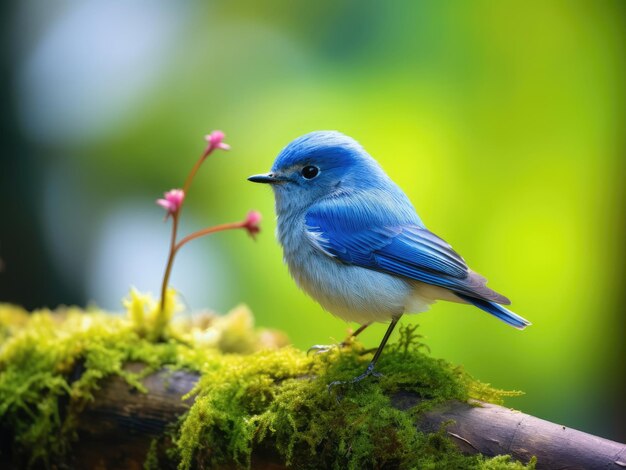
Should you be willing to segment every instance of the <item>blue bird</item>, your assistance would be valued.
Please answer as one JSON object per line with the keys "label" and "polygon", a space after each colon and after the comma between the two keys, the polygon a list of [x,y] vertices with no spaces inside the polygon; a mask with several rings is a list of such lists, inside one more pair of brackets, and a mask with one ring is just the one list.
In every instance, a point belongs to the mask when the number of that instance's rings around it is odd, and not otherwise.
{"label": "blue bird", "polygon": [[358,334],[373,322],[391,322],[366,372],[348,382],[357,382],[370,375],[378,375],[374,367],[392,331],[403,314],[424,312],[437,300],[467,303],[487,312],[515,328],[523,329],[531,323],[504,307],[510,303],[509,299],[486,286],[486,279],[470,269],[464,260],[449,244],[426,228],[408,198],[357,141],[336,131],[316,131],[302,136],[289,143],[278,155],[269,173],[248,177],[249,181],[270,184],[274,191],[277,216],[277,233],[290,273],[300,288],[320,303],[323,308],[346,321],[358,322],[361,326],[354,334]]}

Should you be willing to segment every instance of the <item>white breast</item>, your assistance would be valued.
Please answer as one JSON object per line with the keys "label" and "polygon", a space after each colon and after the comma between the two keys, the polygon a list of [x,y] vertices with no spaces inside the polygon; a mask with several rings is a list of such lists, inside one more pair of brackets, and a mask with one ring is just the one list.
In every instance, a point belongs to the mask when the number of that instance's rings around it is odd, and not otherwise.
{"label": "white breast", "polygon": [[[416,313],[427,310],[434,300],[426,296],[422,296],[416,284],[398,277],[356,266],[344,264],[315,247],[306,232],[303,218],[294,218],[290,220],[279,219],[277,235],[284,251],[284,259],[292,276],[300,288],[320,303],[323,308],[344,320],[357,322],[361,324],[374,321],[384,322],[407,311]],[[287,225],[290,230],[283,230]]]}

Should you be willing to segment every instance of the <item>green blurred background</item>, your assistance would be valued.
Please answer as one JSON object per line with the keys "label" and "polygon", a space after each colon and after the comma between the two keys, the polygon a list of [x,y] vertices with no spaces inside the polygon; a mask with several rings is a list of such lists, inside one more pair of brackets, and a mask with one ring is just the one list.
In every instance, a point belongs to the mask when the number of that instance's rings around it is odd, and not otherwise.
{"label": "green blurred background", "polygon": [[[273,197],[269,189],[246,182],[247,175],[267,171],[281,148],[298,135],[317,129],[337,129],[358,139],[408,194],[428,227],[451,243],[490,284],[513,299],[513,310],[535,323],[521,333],[468,306],[442,303],[404,322],[418,322],[434,355],[462,365],[477,377],[501,388],[525,390],[526,396],[508,401],[511,406],[541,417],[618,440],[626,441],[624,269],[624,130],[625,4],[620,1],[396,1],[269,2],[106,0],[43,2],[25,0],[2,3],[2,152],[0,242],[0,299],[33,307],[94,303],[117,312],[130,285],[157,294],[170,232],[153,200],[182,182],[203,147],[202,136],[213,128],[225,130],[232,152],[215,154],[203,167],[189,195],[183,230],[242,218],[251,207],[264,213],[263,232],[255,244],[242,233],[220,234],[185,247],[176,263],[172,283],[179,289],[189,311],[208,308],[223,312],[243,301],[253,309],[259,325],[285,330],[298,347],[343,339],[348,325],[326,313],[298,290],[289,277],[274,235]],[[363,335],[365,344],[376,346],[386,327],[378,324]]]}

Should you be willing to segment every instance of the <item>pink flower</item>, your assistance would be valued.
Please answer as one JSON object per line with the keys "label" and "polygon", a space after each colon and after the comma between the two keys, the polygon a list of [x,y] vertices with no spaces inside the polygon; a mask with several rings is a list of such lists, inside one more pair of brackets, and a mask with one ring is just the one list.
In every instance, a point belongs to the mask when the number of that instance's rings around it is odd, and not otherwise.
{"label": "pink flower", "polygon": [[215,130],[209,134],[204,137],[208,145],[206,149],[205,154],[207,155],[217,148],[224,150],[229,150],[231,146],[223,142],[225,136],[223,132],[218,130]]}
{"label": "pink flower", "polygon": [[167,211],[168,215],[172,215],[176,213],[179,209],[183,202],[185,195],[184,191],[181,189],[173,189],[163,194],[165,195],[163,199],[159,199],[155,202],[162,207]]}
{"label": "pink flower", "polygon": [[260,232],[260,224],[262,217],[261,213],[253,210],[248,213],[246,218],[244,222],[244,227],[252,238],[256,238],[254,236]]}

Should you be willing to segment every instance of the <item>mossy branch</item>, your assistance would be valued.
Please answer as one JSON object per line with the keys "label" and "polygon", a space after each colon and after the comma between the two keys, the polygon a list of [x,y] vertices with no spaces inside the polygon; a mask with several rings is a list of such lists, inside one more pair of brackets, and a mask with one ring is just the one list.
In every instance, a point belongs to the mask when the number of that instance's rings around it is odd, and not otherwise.
{"label": "mossy branch", "polygon": [[[156,302],[135,293],[127,303],[128,318],[71,309],[53,314],[45,311],[28,315],[16,307],[0,305],[0,466],[129,468],[143,462],[147,468],[267,468],[422,468],[521,469],[536,454],[539,468],[613,466],[622,465],[626,446],[574,431],[491,404],[476,405],[469,400],[498,403],[510,393],[497,390],[470,377],[462,369],[423,353],[424,346],[412,326],[401,329],[400,340],[387,349],[378,368],[385,376],[328,392],[327,383],[355,376],[372,357],[359,343],[321,355],[312,355],[284,346],[284,336],[276,332],[255,330],[250,312],[242,307],[223,317],[201,315],[171,321],[166,342],[154,340]],[[467,457],[457,448],[477,453]]]}
{"label": "mossy branch", "polygon": [[[452,400],[414,417],[416,429],[430,435],[441,436],[442,431],[464,453],[491,457],[509,455],[521,462],[529,462],[536,456],[538,469],[586,468],[624,468],[626,457],[626,445],[581,432],[497,405],[476,401],[469,403]],[[106,468],[113,468],[131,458],[139,465],[143,462],[153,439],[158,438],[190,408],[191,399],[181,400],[197,383],[199,376],[193,373],[162,370],[144,379],[144,386],[150,391],[146,394],[137,394],[120,378],[109,380],[83,414],[78,429],[81,438],[77,456],[81,462],[89,463],[102,447],[102,442],[109,443],[106,453]],[[253,450],[251,457],[251,468],[288,468],[275,448],[279,443],[267,442]],[[398,390],[389,397],[393,407],[408,413],[424,402],[423,398],[413,391]],[[141,367],[134,364],[133,370]],[[132,448],[127,447],[132,442]]]}

